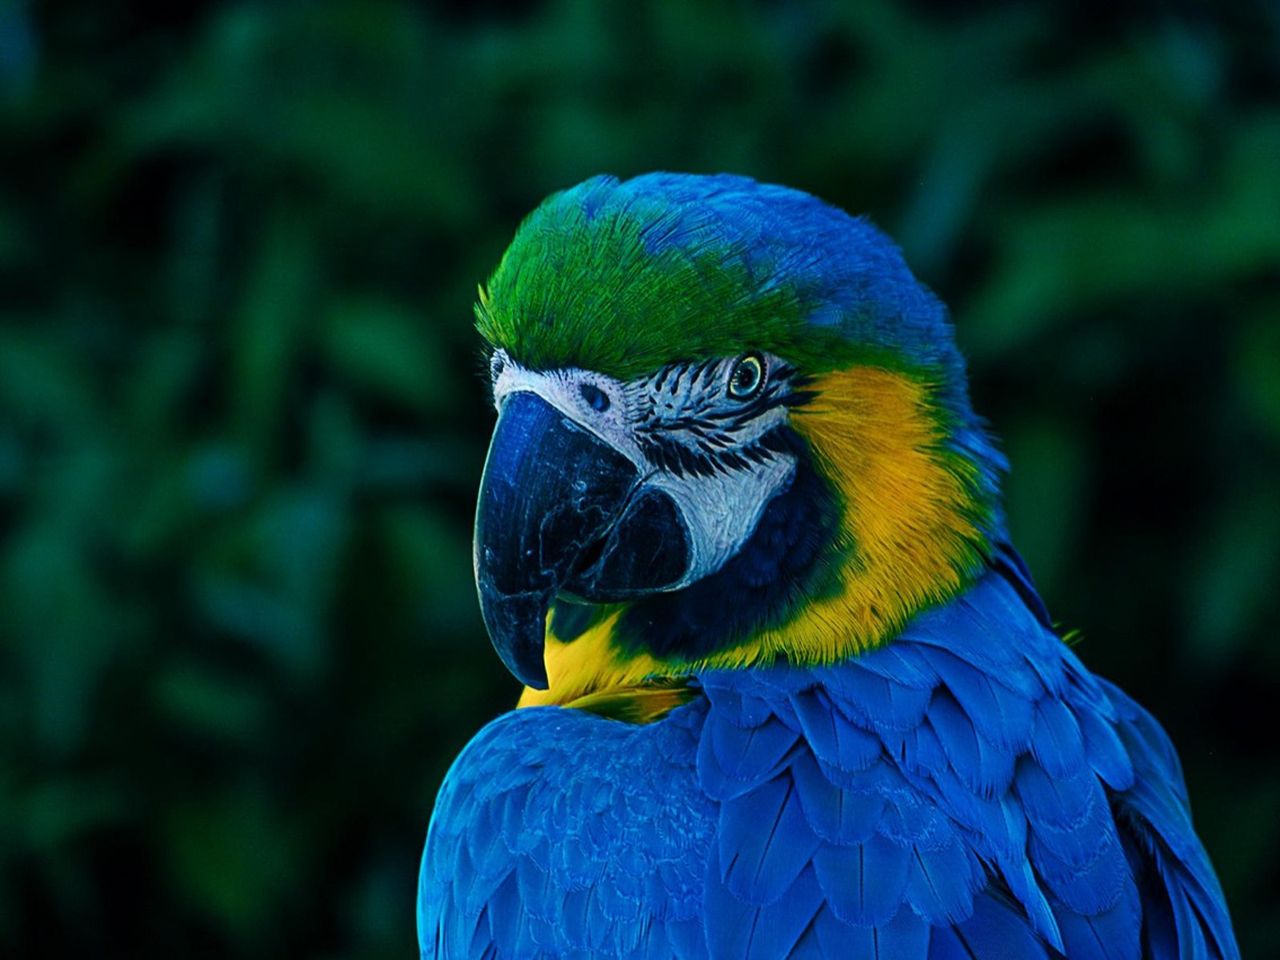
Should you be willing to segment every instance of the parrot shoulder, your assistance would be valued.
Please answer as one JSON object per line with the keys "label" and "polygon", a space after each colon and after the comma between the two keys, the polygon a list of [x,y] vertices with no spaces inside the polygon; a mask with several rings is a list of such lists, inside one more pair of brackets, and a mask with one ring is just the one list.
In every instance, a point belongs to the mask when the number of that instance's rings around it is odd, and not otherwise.
{"label": "parrot shoulder", "polygon": [[713,805],[697,787],[693,761],[706,702],[698,698],[650,724],[629,724],[578,709],[549,706],[524,707],[501,716],[477,734],[448,772],[433,811],[419,877],[418,926],[425,957],[468,958],[487,956],[583,955],[625,957],[672,956],[680,939],[701,938],[698,915],[713,818]]}

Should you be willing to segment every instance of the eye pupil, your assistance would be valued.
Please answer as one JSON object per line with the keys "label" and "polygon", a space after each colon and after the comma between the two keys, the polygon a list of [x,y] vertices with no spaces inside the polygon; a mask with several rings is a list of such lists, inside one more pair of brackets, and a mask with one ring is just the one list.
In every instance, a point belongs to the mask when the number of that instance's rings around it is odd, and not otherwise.
{"label": "eye pupil", "polygon": [[729,384],[729,394],[736,399],[748,399],[756,394],[763,384],[764,378],[764,369],[762,359],[757,354],[748,354],[736,363],[731,374]]}
{"label": "eye pupil", "polygon": [[586,403],[595,411],[602,413],[608,410],[611,404],[608,395],[594,384],[585,383],[580,385],[580,393]]}

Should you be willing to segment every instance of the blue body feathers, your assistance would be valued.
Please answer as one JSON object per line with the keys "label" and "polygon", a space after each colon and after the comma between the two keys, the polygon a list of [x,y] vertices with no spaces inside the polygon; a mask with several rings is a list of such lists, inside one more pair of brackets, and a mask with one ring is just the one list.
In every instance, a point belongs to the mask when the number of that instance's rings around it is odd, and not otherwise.
{"label": "blue body feathers", "polygon": [[853,958],[956,960],[1070,957],[1074,960],[1237,958],[1221,890],[1193,829],[1176,754],[1155,721],[1117,689],[1093,676],[1049,628],[1015,557],[1008,553],[973,588],[946,606],[918,615],[893,644],[836,666],[704,672],[697,698],[650,725],[629,725],[571,709],[536,707],[505,715],[486,728],[456,762],[439,797],[422,866],[418,924],[425,957]]}

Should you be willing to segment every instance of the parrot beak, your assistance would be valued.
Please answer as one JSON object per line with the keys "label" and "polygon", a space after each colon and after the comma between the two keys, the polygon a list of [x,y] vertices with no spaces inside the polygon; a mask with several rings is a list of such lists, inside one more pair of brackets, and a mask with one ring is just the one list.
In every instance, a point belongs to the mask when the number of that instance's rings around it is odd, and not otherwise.
{"label": "parrot beak", "polygon": [[495,647],[507,668],[525,685],[544,690],[549,685],[543,656],[547,610],[562,591],[593,602],[613,602],[677,585],[690,565],[689,539],[674,503],[665,493],[644,487],[640,472],[628,458],[531,392],[515,392],[505,400],[493,435],[481,483],[475,527],[474,565],[483,619]]}

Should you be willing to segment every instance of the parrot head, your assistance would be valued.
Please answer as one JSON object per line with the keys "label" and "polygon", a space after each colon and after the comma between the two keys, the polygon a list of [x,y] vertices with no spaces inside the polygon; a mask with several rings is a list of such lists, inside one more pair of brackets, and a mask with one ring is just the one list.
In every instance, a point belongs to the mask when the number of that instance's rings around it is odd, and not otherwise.
{"label": "parrot head", "polygon": [[549,198],[525,220],[479,298],[476,324],[487,345],[497,420],[481,484],[475,527],[475,570],[484,622],[505,665],[527,686],[526,702],[563,702],[607,687],[689,675],[703,666],[741,667],[783,659],[806,664],[832,662],[887,641],[916,611],[951,598],[970,584],[1003,534],[997,487],[1004,464],[969,405],[964,368],[943,305],[915,280],[892,243],[874,227],[796,190],[736,177],[652,174],[625,181],[599,176]]}

